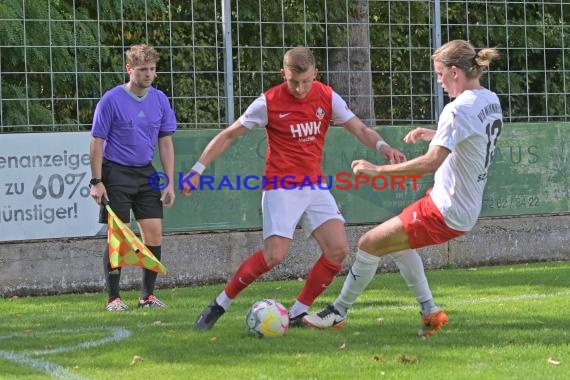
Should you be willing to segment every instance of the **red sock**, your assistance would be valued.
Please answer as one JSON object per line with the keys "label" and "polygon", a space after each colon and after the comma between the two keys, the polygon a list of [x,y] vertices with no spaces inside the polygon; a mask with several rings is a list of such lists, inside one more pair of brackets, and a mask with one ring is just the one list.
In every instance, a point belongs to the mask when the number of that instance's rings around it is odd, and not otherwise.
{"label": "red sock", "polygon": [[242,263],[233,277],[227,285],[224,290],[229,298],[233,299],[244,289],[248,286],[260,276],[270,270],[267,264],[261,249],[251,255]]}
{"label": "red sock", "polygon": [[316,298],[323,293],[334,278],[341,270],[343,266],[342,264],[336,264],[329,261],[323,256],[321,255],[309,273],[305,285],[297,300],[307,306],[311,306]]}

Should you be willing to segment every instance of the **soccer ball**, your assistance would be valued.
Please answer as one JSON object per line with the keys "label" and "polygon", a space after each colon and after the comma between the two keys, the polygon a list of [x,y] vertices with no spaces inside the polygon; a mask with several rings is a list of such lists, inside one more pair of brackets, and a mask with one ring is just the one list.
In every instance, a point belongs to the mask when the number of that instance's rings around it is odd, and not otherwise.
{"label": "soccer ball", "polygon": [[245,321],[247,329],[250,333],[257,337],[276,337],[284,335],[289,326],[289,318],[287,309],[283,305],[276,301],[271,299],[264,299],[253,304],[249,310]]}

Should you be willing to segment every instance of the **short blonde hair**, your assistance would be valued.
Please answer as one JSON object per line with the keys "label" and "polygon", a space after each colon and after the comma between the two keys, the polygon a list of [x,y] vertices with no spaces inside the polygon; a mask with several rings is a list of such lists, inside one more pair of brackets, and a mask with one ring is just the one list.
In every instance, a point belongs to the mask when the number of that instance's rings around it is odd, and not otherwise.
{"label": "short blonde hair", "polygon": [[492,48],[485,48],[477,52],[471,44],[467,41],[458,39],[450,41],[443,45],[434,52],[432,59],[439,62],[447,67],[455,66],[463,71],[468,79],[479,78],[483,72],[490,64],[490,63],[498,58],[499,54],[497,50]]}
{"label": "short blonde hair", "polygon": [[160,58],[158,52],[152,47],[148,45],[144,44],[137,44],[139,45],[134,45],[129,49],[125,52],[126,63],[134,67],[145,64],[156,64]]}
{"label": "short blonde hair", "polygon": [[314,56],[312,52],[309,48],[303,46],[299,46],[294,48],[287,51],[284,56],[283,61],[283,68],[291,70],[298,73],[304,73],[310,69],[315,67],[315,60]]}

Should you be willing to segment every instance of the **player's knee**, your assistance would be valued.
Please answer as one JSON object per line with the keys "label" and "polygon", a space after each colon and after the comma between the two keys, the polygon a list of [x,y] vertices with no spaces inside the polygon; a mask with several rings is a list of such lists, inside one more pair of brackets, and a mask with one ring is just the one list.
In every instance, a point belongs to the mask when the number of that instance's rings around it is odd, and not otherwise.
{"label": "player's knee", "polygon": [[146,237],[142,240],[144,240],[144,244],[148,246],[161,246],[161,241],[162,241],[161,237],[157,237],[159,236],[155,237]]}
{"label": "player's knee", "polygon": [[268,253],[265,258],[267,265],[270,269],[281,263],[286,257],[288,255],[285,253]]}
{"label": "player's knee", "polygon": [[349,251],[349,247],[347,242],[347,244],[334,247],[333,247],[325,252],[324,255],[327,259],[331,261],[336,263],[340,263],[344,262],[344,261],[348,255]]}
{"label": "player's knee", "polygon": [[357,246],[358,248],[359,249],[365,252],[373,252],[375,248],[375,245],[373,239],[372,239],[365,234],[359,239]]}

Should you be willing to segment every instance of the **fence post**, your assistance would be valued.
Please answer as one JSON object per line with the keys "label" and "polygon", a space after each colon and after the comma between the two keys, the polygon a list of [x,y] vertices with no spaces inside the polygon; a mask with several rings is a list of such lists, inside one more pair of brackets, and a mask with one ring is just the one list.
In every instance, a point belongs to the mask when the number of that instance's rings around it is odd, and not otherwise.
{"label": "fence post", "polygon": [[[433,0],[433,12],[432,35],[432,50],[434,50],[441,46],[441,11],[440,0]],[[432,113],[437,124],[439,117],[444,105],[443,90],[437,83],[437,75],[433,75],[433,84],[435,95],[435,104],[432,103]],[[432,63],[430,63],[430,67],[432,67]]]}
{"label": "fence post", "polygon": [[232,41],[231,26],[231,0],[222,0],[222,12],[224,56],[224,69],[226,112],[226,125],[232,124],[234,120],[234,104],[233,81]]}

